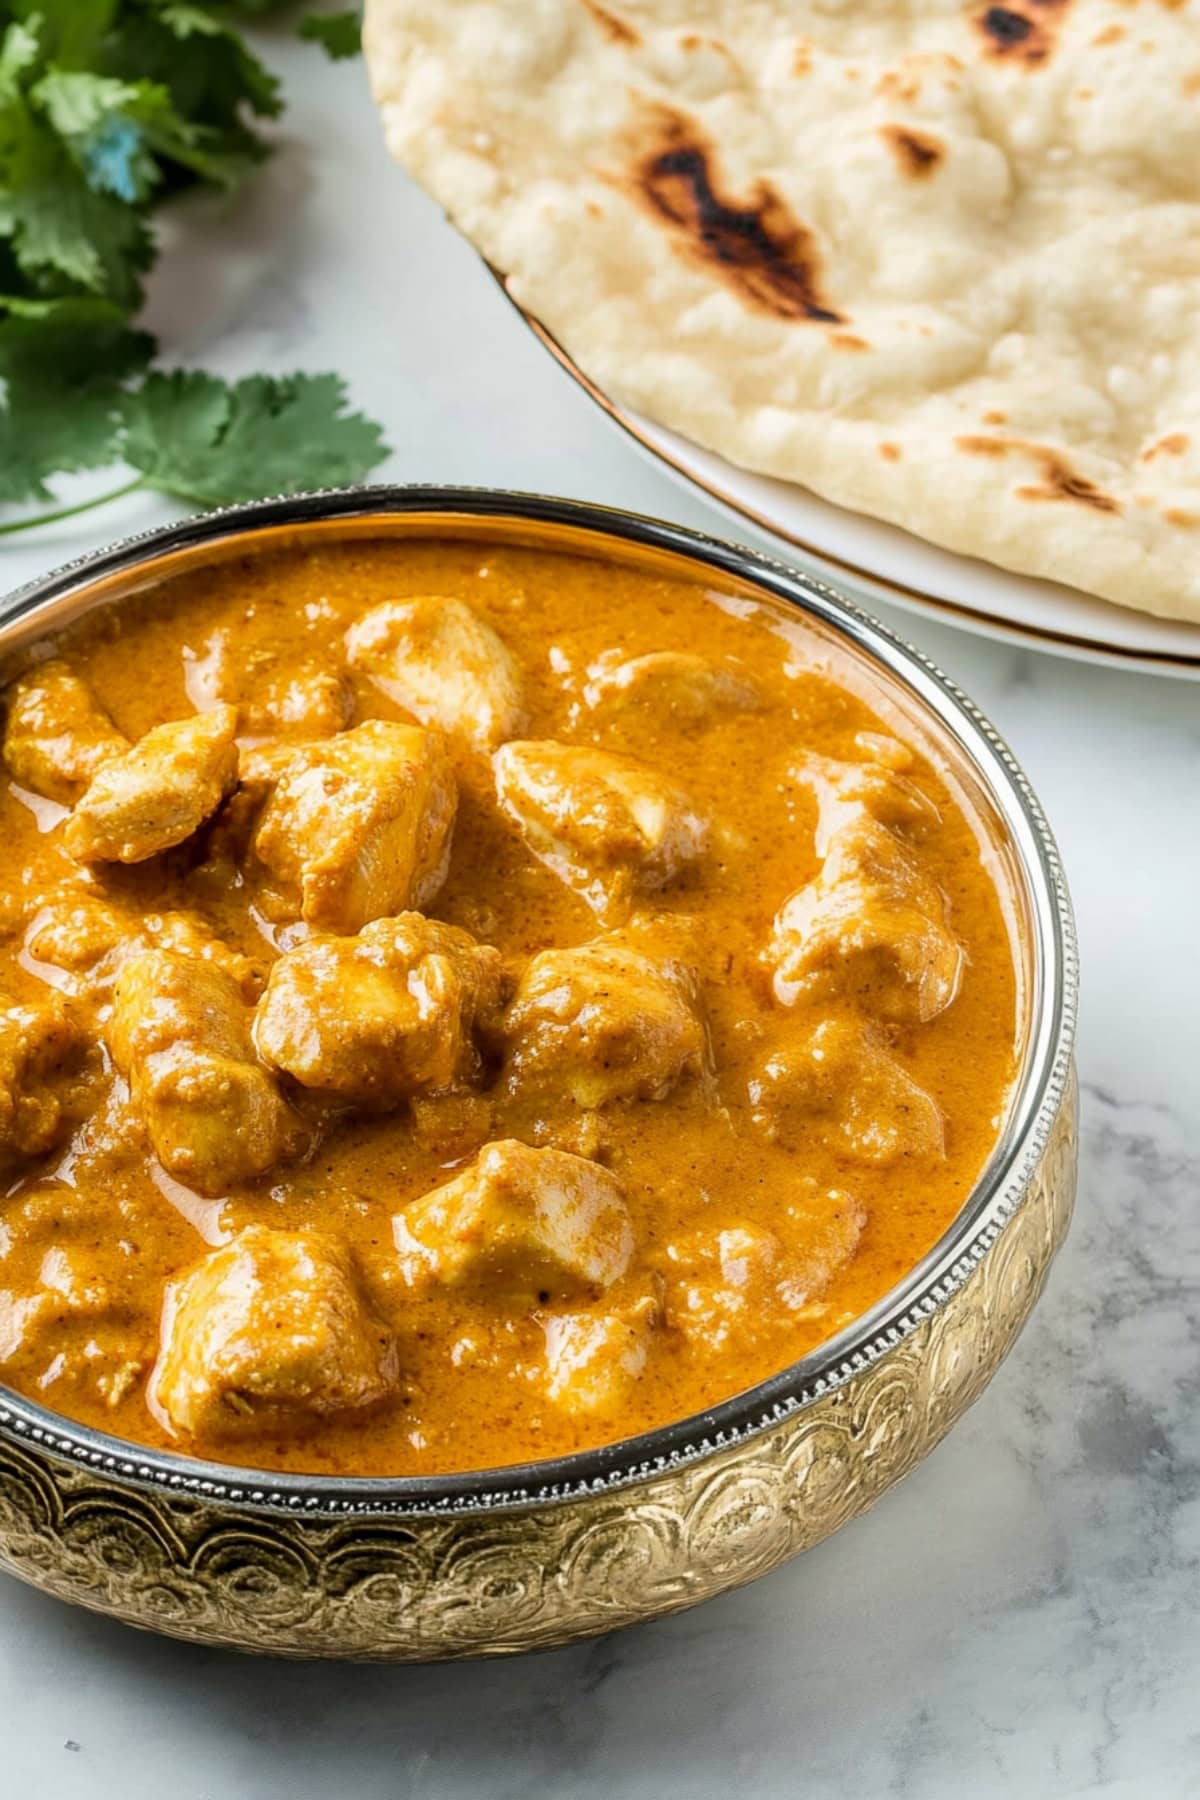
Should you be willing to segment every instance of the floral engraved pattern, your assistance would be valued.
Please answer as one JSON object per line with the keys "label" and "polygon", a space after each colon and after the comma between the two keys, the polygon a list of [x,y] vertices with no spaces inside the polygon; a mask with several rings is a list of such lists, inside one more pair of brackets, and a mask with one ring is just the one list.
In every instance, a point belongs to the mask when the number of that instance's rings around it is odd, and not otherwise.
{"label": "floral engraved pattern", "polygon": [[62,1598],[180,1637],[284,1655],[409,1660],[500,1654],[556,1645],[685,1607],[765,1573],[861,1513],[929,1451],[982,1390],[1024,1325],[1069,1222],[1075,1183],[1075,1094],[1071,1085],[1023,1196],[971,1273],[915,1327],[853,1372],[768,1428],[688,1458],[635,1485],[604,1488],[525,1507],[477,1508],[389,1518],[386,1512],[334,1518],[144,1485],[131,1464],[114,1470],[80,1466],[0,1426],[0,1567]]}

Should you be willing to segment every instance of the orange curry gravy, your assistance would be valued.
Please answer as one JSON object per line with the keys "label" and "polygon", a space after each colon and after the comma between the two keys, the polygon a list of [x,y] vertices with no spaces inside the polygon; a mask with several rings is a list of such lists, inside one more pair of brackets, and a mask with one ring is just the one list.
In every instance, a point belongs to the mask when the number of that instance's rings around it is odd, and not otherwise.
{"label": "orange curry gravy", "polygon": [[[123,1437],[250,1466],[383,1476],[497,1466],[591,1447],[703,1409],[792,1362],[879,1299],[932,1246],[960,1209],[994,1144],[1014,1069],[1017,1002],[1012,947],[977,820],[930,762],[843,684],[828,644],[781,604],[730,599],[686,579],[551,550],[481,542],[377,540],[277,549],[200,569],[83,617],[26,662],[50,657],[81,680],[119,735],[104,754],[49,747],[67,771],[50,779],[16,747],[0,786],[0,828],[6,847],[0,947],[0,1104],[6,1163],[0,1211],[0,1380],[57,1411]],[[445,881],[414,907],[496,949],[489,996],[451,1072],[416,1072],[406,1095],[389,1050],[383,1098],[331,1093],[259,1058],[253,1077],[298,1128],[262,1173],[206,1192],[162,1168],[138,1096],[136,1053],[209,1056],[207,1000],[189,1023],[189,971],[218,965],[245,1018],[226,1028],[253,1060],[253,1009],[276,959],[312,938],[296,898],[256,858],[256,818],[292,754],[367,721],[442,723],[458,801]],[[242,787],[225,767],[207,818],[180,843],[125,864],[70,836],[69,811],[93,771],[162,723],[235,706]],[[531,768],[507,765],[511,806],[500,805],[493,747],[506,740],[601,750],[666,779],[688,818],[664,851],[657,789],[636,830],[584,784],[560,808],[576,838],[565,865],[521,809]],[[380,677],[380,656],[457,654],[435,608],[404,609],[351,664],[346,633],[375,610],[430,595],[463,601],[508,648],[508,707],[477,732],[445,696]],[[484,1146],[499,1142],[576,1157],[603,1185],[600,1243],[559,1241],[565,1163],[498,1163],[491,1187],[470,1187]],[[518,995],[532,957],[616,934],[616,961],[578,1013]],[[171,964],[181,1006],[146,1053],[147,1010],[114,1037],[114,994],[136,951],[144,989]],[[189,1272],[241,1240],[249,1261],[191,1289],[181,1372],[154,1368]],[[465,1174],[466,1225],[417,1205],[429,1191]],[[641,1027],[645,969],[669,1019]],[[359,998],[345,1000],[346,1054],[356,1054]],[[313,1242],[330,1253],[326,1267],[287,1261]]]}

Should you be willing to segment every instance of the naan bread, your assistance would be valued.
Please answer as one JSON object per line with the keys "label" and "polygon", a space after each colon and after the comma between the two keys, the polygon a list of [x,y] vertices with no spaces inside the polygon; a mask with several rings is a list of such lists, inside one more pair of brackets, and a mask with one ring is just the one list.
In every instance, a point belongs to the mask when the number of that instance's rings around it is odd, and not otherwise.
{"label": "naan bread", "polygon": [[794,480],[843,505],[899,523],[937,543],[1171,617],[1200,619],[1200,0],[1013,0],[999,7],[948,0],[517,0],[368,0],[365,44],[390,146],[602,389],[746,467]]}

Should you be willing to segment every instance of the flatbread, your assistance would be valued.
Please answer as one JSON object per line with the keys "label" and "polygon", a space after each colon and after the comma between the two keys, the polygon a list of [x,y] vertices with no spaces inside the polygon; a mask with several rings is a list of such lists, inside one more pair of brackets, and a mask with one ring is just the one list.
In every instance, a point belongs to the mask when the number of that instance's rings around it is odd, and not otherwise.
{"label": "flatbread", "polygon": [[612,396],[745,467],[796,481],[839,504],[898,523],[936,543],[1166,616],[1200,619],[1200,0],[1013,0],[1003,7],[932,0],[406,0],[368,0],[365,35],[371,78],[392,152],[432,193],[587,374]]}

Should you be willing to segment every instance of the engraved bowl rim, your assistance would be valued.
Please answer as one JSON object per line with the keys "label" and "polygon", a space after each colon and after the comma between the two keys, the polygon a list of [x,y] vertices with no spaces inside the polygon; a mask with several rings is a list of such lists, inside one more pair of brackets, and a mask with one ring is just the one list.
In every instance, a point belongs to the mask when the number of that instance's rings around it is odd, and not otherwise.
{"label": "engraved bowl rim", "polygon": [[427,484],[362,484],[223,507],[122,539],[57,567],[0,598],[0,651],[16,625],[80,597],[102,577],[121,577],[174,552],[197,550],[253,529],[384,516],[444,514],[447,521],[513,519],[551,528],[559,526],[677,554],[779,597],[834,629],[923,705],[954,742],[1004,824],[1029,893],[1036,951],[1029,1043],[1006,1127],[980,1180],[939,1242],[881,1300],[808,1355],[713,1408],[598,1449],[517,1466],[432,1476],[364,1477],[259,1471],[149,1448],[75,1422],[0,1385],[0,1436],[134,1486],[164,1489],[236,1511],[267,1511],[322,1518],[378,1515],[390,1517],[522,1509],[570,1501],[639,1484],[753,1438],[799,1413],[879,1360],[941,1308],[979,1266],[1019,1204],[1041,1160],[1070,1085],[1078,992],[1078,954],[1072,907],[1056,843],[1025,771],[979,708],[926,656],[828,582],[768,553],[625,509],[498,488]]}

